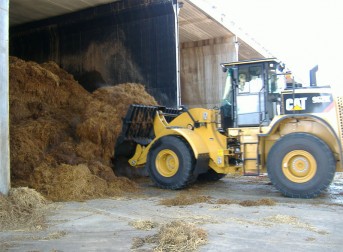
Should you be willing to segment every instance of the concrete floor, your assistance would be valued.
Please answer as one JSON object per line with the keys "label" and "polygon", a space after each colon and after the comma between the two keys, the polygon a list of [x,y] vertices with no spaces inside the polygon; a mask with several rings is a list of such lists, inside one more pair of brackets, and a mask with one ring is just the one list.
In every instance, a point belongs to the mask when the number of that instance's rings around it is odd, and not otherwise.
{"label": "concrete floor", "polygon": [[[200,247],[198,251],[331,251],[342,251],[343,239],[343,176],[339,174],[327,192],[315,199],[306,200],[285,198],[270,184],[268,178],[262,177],[227,177],[215,183],[196,184],[187,190],[179,191],[162,190],[153,187],[150,181],[144,178],[137,182],[143,187],[140,195],[117,198],[101,199],[79,202],[54,203],[55,208],[48,218],[48,228],[36,231],[16,231],[0,233],[0,251],[152,251],[153,245],[149,244],[136,249],[131,249],[135,237],[141,238],[157,233],[158,227],[148,230],[139,230],[132,226],[129,222],[144,220],[154,221],[160,225],[175,220],[180,220],[192,223],[208,232],[208,243]],[[179,194],[186,195],[204,195],[209,196],[213,199],[257,200],[263,198],[269,198],[276,202],[276,206],[264,206],[246,207],[235,204],[226,205],[209,203],[201,203],[185,206],[166,206],[160,204],[161,199],[172,198]]]}

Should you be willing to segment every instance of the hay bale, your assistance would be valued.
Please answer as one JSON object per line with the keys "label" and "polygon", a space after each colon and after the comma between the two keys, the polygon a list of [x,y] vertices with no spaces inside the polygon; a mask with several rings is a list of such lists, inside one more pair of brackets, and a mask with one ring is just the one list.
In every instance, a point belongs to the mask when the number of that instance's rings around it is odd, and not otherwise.
{"label": "hay bale", "polygon": [[64,164],[75,165],[86,162],[85,161],[85,159],[79,156],[76,150],[78,145],[70,138],[66,138],[65,141],[62,141],[57,144],[53,146],[52,146],[47,155],[45,155],[45,159],[46,161],[49,157],[50,158],[54,159],[55,162],[49,162],[50,164],[54,163],[59,164]]}
{"label": "hay bale", "polygon": [[37,63],[33,62],[24,62],[21,60],[15,61],[13,58],[10,64],[10,95],[16,95],[26,100],[34,99],[48,104],[52,106],[58,106],[66,103],[70,95],[67,89],[59,87],[61,81],[59,77],[54,74],[41,66]]}
{"label": "hay bale", "polygon": [[216,204],[221,204],[228,205],[235,204],[239,204],[239,201],[238,200],[226,199],[218,199],[216,202]]}
{"label": "hay bale", "polygon": [[128,192],[137,194],[139,188],[137,184],[133,181],[125,177],[117,177],[116,179],[108,181],[109,195],[110,196],[123,194],[123,192]]}
{"label": "hay bale", "polygon": [[139,230],[150,230],[158,226],[158,223],[154,222],[150,220],[138,220],[130,222],[129,221],[129,225],[130,225]]}
{"label": "hay bale", "polygon": [[[77,134],[81,140],[86,142],[89,141],[101,147],[101,157],[105,160],[110,160],[114,155],[114,149],[116,141],[122,129],[122,119],[125,115],[130,105],[135,103],[147,105],[157,105],[156,100],[146,92],[144,86],[140,84],[127,83],[125,84],[121,84],[111,87],[106,87],[100,88],[93,92],[92,96],[94,100],[87,104],[85,111],[85,120],[77,126]],[[90,151],[84,148],[82,148],[88,152]],[[83,156],[87,156],[81,153],[79,154]]]}
{"label": "hay bale", "polygon": [[31,178],[30,185],[33,188],[43,193],[47,199],[54,201],[81,201],[90,199],[99,198],[118,196],[122,195],[125,192],[136,192],[138,188],[135,183],[125,178],[120,178],[112,177],[112,180],[108,181],[93,174],[92,173],[86,164],[74,165],[61,164],[57,167],[51,169],[47,164],[43,164],[35,169]]}
{"label": "hay bale", "polygon": [[[116,109],[110,106],[99,101],[95,100],[88,104],[85,109],[85,120],[77,126],[76,133],[82,142],[91,142],[100,148],[94,150],[101,153],[94,154],[105,160],[110,161],[114,154],[114,148],[116,140],[119,135],[121,130],[121,126],[122,122],[118,116]],[[82,152],[81,148],[78,152]],[[88,152],[90,150],[83,149]],[[83,156],[86,156],[81,153],[79,153]]]}
{"label": "hay bale", "polygon": [[173,221],[163,226],[162,226],[158,234],[158,245],[155,249],[155,251],[171,251],[169,252],[176,251],[196,251],[198,247],[207,243],[207,232],[200,228],[198,228],[193,224],[182,221]]}
{"label": "hay bale", "polygon": [[193,224],[182,221],[172,221],[172,222],[162,225],[160,229],[156,235],[152,235],[142,238],[137,237],[133,239],[132,249],[136,249],[141,247],[148,243],[153,244],[157,244],[153,251],[160,252],[164,251],[173,252],[185,251],[186,252],[195,251],[201,246],[207,243],[207,232],[202,229],[197,227]]}
{"label": "hay bale", "polygon": [[67,125],[50,118],[41,118],[37,120],[28,120],[16,125],[11,124],[10,138],[11,174],[13,179],[26,179],[34,169],[37,166],[41,163],[47,150],[65,139],[67,134]]}
{"label": "hay bale", "polygon": [[10,189],[8,197],[0,194],[0,231],[18,229],[27,229],[38,228],[44,225],[45,221],[46,214],[48,210],[48,202],[41,194],[34,190],[26,187],[21,187],[19,188],[14,188]]}
{"label": "hay bale", "polygon": [[43,165],[35,169],[32,180],[31,185],[35,189],[44,193],[48,199],[55,201],[79,201],[101,197],[105,194],[106,196],[107,186],[106,181],[92,174],[86,165],[75,165],[75,166],[63,164],[52,169]]}
{"label": "hay bale", "polygon": [[[10,73],[10,106],[10,114],[13,114],[17,120],[31,118],[36,119],[34,115],[38,113],[37,118],[43,114],[49,114],[57,117],[62,120],[70,121],[72,117],[81,115],[85,105],[92,99],[90,94],[78,84],[71,75],[61,69],[55,63],[38,64],[34,62],[26,62],[14,57],[10,57],[10,63],[9,67]],[[26,112],[22,118],[18,117],[17,112],[18,100],[21,106]]]}
{"label": "hay bale", "polygon": [[276,202],[274,200],[267,198],[262,198],[264,199],[254,200],[246,200],[239,202],[239,205],[247,207],[258,206],[272,206],[276,205]]}
{"label": "hay bale", "polygon": [[239,201],[241,200],[223,199],[219,199],[214,203],[217,204],[224,204],[226,205],[237,204],[241,206],[247,207],[262,206],[275,206],[276,204],[277,203],[273,200],[269,198],[261,198],[263,199],[253,200],[245,200]]}
{"label": "hay bale", "polygon": [[87,91],[68,73],[53,62],[41,64],[22,60],[15,57],[10,57],[10,125],[11,139],[10,144],[12,184],[18,184],[35,188],[49,199],[61,201],[70,200],[81,200],[119,194],[124,192],[137,190],[137,185],[130,180],[116,177],[111,169],[115,143],[121,131],[122,123],[121,119],[131,103],[141,103],[149,105],[157,104],[155,100],[145,91],[144,86],[131,83],[101,89],[91,94]]}
{"label": "hay bale", "polygon": [[122,129],[122,120],[131,104],[136,103],[148,105],[157,105],[155,99],[146,92],[144,86],[140,84],[127,83],[125,84],[121,84],[111,87],[103,87],[93,92],[92,96],[94,100],[87,104],[84,114],[84,121],[78,125],[76,131],[79,138],[81,139],[80,148],[78,148],[78,154],[84,158],[91,157],[101,157],[105,165],[110,166],[115,152],[114,148],[118,137]]}
{"label": "hay bale", "polygon": [[[77,155],[85,160],[89,161],[92,160],[96,160],[101,159],[103,152],[103,148],[99,145],[90,141],[84,139],[84,140],[76,145],[76,149],[75,150]],[[102,160],[102,162],[106,165],[110,165],[110,160],[106,160],[109,162],[105,162],[105,160]]]}
{"label": "hay bale", "polygon": [[150,95],[148,94],[143,85],[135,83],[126,83],[110,87],[106,87],[100,88],[93,92],[92,95],[95,98],[110,105],[116,109],[118,114],[119,119],[125,116],[128,109],[131,104],[156,105],[158,105],[157,101]]}
{"label": "hay bale", "polygon": [[113,170],[111,167],[105,165],[99,161],[92,160],[88,163],[88,167],[92,174],[93,174],[103,179],[108,181],[112,181],[117,179],[118,178],[114,175]]}
{"label": "hay bale", "polygon": [[180,194],[173,198],[169,198],[160,200],[160,204],[162,205],[169,206],[180,206],[191,205],[201,203],[211,203],[211,198],[210,196],[200,195],[190,195]]}

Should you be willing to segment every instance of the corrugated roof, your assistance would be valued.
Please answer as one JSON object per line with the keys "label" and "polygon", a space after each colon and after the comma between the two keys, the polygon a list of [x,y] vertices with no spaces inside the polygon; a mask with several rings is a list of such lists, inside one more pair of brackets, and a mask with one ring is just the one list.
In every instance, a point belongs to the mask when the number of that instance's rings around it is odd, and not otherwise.
{"label": "corrugated roof", "polygon": [[186,42],[203,40],[220,37],[234,36],[231,32],[221,25],[219,25],[216,21],[212,19],[202,11],[192,4],[187,1],[183,2],[183,6],[180,10],[179,19],[179,25],[180,41],[181,43]]}
{"label": "corrugated roof", "polygon": [[10,26],[22,24],[43,19],[65,14],[75,12],[84,9],[96,6],[107,3],[119,1],[120,0],[60,0],[56,1],[52,0],[10,0],[9,17]]}
{"label": "corrugated roof", "polygon": [[[210,8],[203,1],[195,0],[185,0],[182,2],[183,6],[180,10],[179,17],[179,37],[180,43],[199,41],[216,38],[225,38],[237,35],[240,46],[239,55],[241,59],[247,59],[265,57],[270,57],[265,49],[252,40],[236,27],[222,16],[220,16],[219,12]],[[61,15],[104,4],[119,1],[121,0],[61,0],[56,1],[50,0],[10,0],[10,26],[21,24]]]}

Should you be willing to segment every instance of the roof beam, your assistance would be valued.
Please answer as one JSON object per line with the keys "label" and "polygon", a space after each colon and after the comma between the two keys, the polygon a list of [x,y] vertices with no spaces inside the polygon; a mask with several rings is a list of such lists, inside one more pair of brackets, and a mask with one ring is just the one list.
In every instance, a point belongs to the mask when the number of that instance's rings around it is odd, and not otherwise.
{"label": "roof beam", "polygon": [[224,13],[219,13],[216,9],[212,8],[209,4],[201,0],[185,0],[192,4],[198,8],[224,27],[229,31],[234,34],[247,45],[251,47],[264,57],[267,58],[272,58],[274,57],[270,52],[251,37],[235,24],[233,21],[228,19]]}

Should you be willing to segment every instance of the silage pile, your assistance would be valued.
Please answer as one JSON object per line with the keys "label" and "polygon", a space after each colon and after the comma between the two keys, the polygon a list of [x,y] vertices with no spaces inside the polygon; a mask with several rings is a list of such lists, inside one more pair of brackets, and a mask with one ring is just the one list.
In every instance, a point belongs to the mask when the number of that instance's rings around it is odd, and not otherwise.
{"label": "silage pile", "polygon": [[9,193],[8,198],[0,194],[0,231],[8,230],[21,229],[37,229],[41,228],[45,223],[45,218],[48,208],[48,203],[44,197],[40,194],[34,190],[28,188],[23,187],[19,188],[12,188]]}
{"label": "silage pile", "polygon": [[92,93],[87,92],[72,76],[53,62],[38,64],[34,62],[27,62],[15,57],[10,57],[10,135],[11,171],[12,185],[17,186],[28,186],[35,189],[49,199],[56,201],[79,200],[115,195],[124,191],[133,191],[137,188],[134,183],[128,179],[115,177],[111,165],[111,160],[114,154],[114,148],[116,140],[121,131],[122,121],[130,104],[136,103],[150,105],[157,105],[156,101],[147,93],[142,85],[131,83],[121,84],[116,86],[101,88]]}

